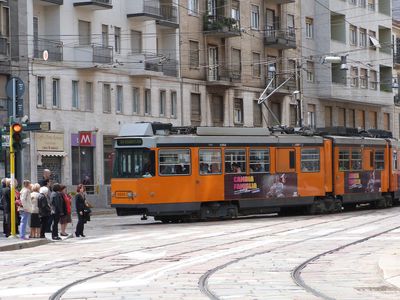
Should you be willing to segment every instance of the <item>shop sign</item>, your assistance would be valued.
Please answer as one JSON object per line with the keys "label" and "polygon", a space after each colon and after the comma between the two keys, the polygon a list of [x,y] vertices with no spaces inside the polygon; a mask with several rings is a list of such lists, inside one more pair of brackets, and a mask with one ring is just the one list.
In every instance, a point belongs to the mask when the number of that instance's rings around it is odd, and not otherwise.
{"label": "shop sign", "polygon": [[37,151],[64,151],[64,134],[62,133],[46,133],[36,132],[35,137],[36,143],[36,147]]}
{"label": "shop sign", "polygon": [[96,135],[92,134],[92,132],[82,132],[75,134],[76,133],[71,134],[71,146],[75,146],[75,147],[79,146],[88,147],[95,147],[96,145]]}

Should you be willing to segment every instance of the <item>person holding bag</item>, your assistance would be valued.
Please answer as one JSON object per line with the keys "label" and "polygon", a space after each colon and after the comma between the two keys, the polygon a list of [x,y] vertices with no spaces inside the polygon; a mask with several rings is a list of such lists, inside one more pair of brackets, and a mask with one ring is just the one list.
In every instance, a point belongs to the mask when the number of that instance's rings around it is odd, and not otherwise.
{"label": "person holding bag", "polygon": [[76,237],[86,237],[83,233],[84,229],[85,218],[85,214],[88,214],[87,210],[85,193],[86,189],[84,185],[80,183],[77,187],[77,193],[75,197],[75,205],[77,213],[78,218],[78,222],[77,224],[75,233]]}

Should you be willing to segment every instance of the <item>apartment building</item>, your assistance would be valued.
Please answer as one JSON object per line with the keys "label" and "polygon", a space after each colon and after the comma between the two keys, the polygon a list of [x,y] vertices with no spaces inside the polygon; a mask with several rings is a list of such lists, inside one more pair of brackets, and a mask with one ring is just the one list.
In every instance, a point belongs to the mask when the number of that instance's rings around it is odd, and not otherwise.
{"label": "apartment building", "polygon": [[[292,93],[295,89],[295,74],[296,40],[295,1],[272,1],[256,0],[252,1],[222,0],[201,1],[197,0],[186,0],[180,6],[180,53],[183,101],[183,124],[188,125],[215,126],[262,126],[278,124],[296,124],[296,108]],[[275,117],[264,107],[256,102],[266,85],[271,82],[269,93],[286,80],[290,80],[274,93],[267,104]]]}
{"label": "apartment building", "polygon": [[130,1],[92,0],[30,0],[24,1],[26,14],[25,35],[21,35],[20,43],[28,46],[26,54],[29,60],[27,76],[29,103],[29,117],[31,121],[51,121],[51,130],[47,132],[31,132],[30,137],[30,145],[24,149],[25,155],[31,158],[26,160],[25,176],[34,181],[41,178],[43,169],[48,168],[53,171],[55,181],[76,185],[84,180],[91,183],[93,192],[101,192],[103,186],[110,183],[112,159],[112,138],[116,136],[122,123],[129,122],[149,121],[170,122],[176,125],[181,125],[181,105],[177,102],[181,92],[178,63],[179,56],[178,11],[172,0],[149,1],[145,0]]}
{"label": "apartment building", "polygon": [[[392,54],[392,31],[391,0],[356,0],[352,1],[334,0],[321,0],[315,1],[305,0],[298,2],[298,11],[300,19],[300,52],[302,73],[301,78],[303,117],[304,123],[312,127],[337,126],[357,127],[366,129],[375,128],[390,130],[394,129],[392,78],[393,61]],[[329,57],[340,57],[344,61],[330,63]]]}

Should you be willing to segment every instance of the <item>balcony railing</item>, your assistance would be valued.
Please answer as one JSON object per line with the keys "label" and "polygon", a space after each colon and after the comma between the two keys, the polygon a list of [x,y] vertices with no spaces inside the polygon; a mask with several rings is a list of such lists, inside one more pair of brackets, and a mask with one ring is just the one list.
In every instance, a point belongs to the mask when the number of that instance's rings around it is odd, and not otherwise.
{"label": "balcony railing", "polygon": [[241,74],[240,70],[236,69],[229,68],[222,66],[210,66],[208,70],[207,77],[207,81],[212,82],[218,82],[220,81],[233,83],[242,81],[241,80]]}
{"label": "balcony railing", "polygon": [[9,45],[8,38],[4,37],[0,37],[0,55],[4,56],[8,56],[9,54]]}
{"label": "balcony railing", "polygon": [[277,29],[274,27],[266,27],[264,37],[264,41],[265,45],[271,47],[271,48],[284,49],[296,48],[296,38],[295,29],[293,28],[289,28],[285,30],[281,30]]}
{"label": "balcony railing", "polygon": [[57,40],[42,39],[38,38],[39,39],[34,39],[34,58],[42,58],[43,56],[43,52],[46,50],[48,53],[48,60],[51,61],[62,61],[63,59],[63,44],[61,41]]}
{"label": "balcony railing", "polygon": [[74,6],[79,7],[87,7],[91,9],[97,10],[106,9],[110,9],[113,7],[112,4],[112,0],[74,0]]}
{"label": "balcony railing", "polygon": [[160,17],[160,19],[173,23],[177,23],[178,19],[177,18],[177,9],[175,6],[169,5],[160,4],[160,1],[154,0],[145,0],[143,4],[143,12],[146,14],[154,15]]}
{"label": "balcony railing", "polygon": [[93,62],[95,63],[108,64],[113,62],[113,47],[107,47],[100,45],[94,45],[96,44],[92,45],[93,51]]}
{"label": "balcony railing", "polygon": [[145,70],[150,71],[158,72],[162,72],[165,76],[171,76],[176,77],[178,73],[177,68],[178,64],[176,60],[172,59],[155,56],[147,56],[146,54],[145,59]]}
{"label": "balcony railing", "polygon": [[41,1],[53,4],[59,5],[63,5],[63,0],[41,0]]}
{"label": "balcony railing", "polygon": [[210,35],[214,35],[224,37],[236,36],[240,36],[240,21],[232,18],[221,16],[204,15],[204,19],[203,30],[205,34]]}

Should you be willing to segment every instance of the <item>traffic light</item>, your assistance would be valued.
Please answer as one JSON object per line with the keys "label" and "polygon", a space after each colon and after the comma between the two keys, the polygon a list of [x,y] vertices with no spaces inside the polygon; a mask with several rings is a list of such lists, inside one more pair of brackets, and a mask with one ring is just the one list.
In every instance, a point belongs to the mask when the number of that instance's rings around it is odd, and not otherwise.
{"label": "traffic light", "polygon": [[22,124],[17,123],[13,123],[15,124],[12,124],[13,138],[13,147],[15,152],[21,151],[22,147],[22,132],[23,128]]}

